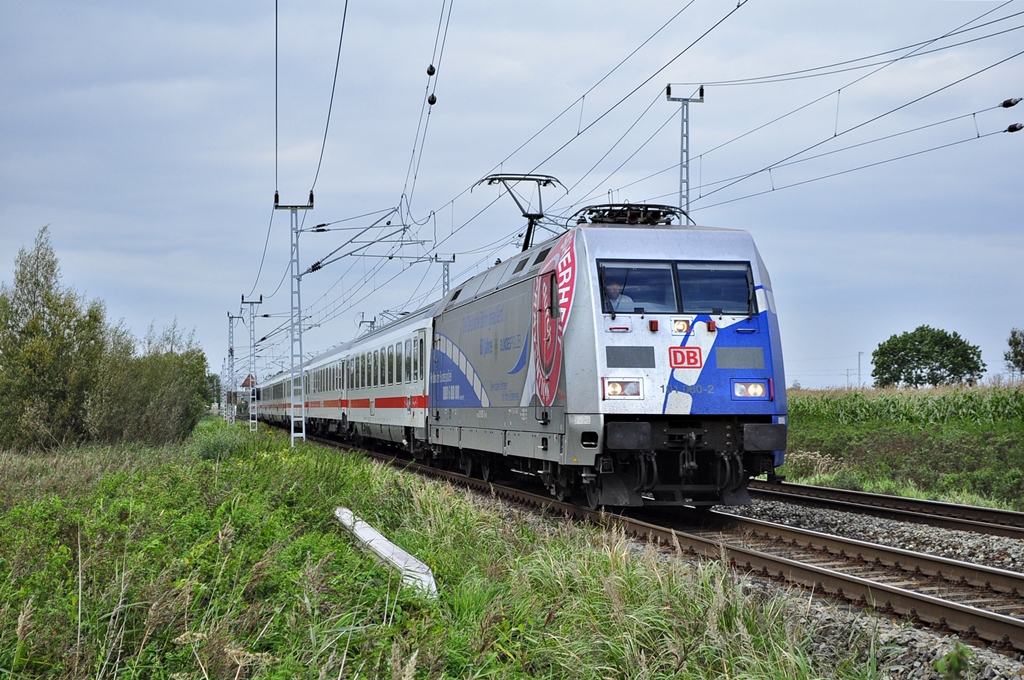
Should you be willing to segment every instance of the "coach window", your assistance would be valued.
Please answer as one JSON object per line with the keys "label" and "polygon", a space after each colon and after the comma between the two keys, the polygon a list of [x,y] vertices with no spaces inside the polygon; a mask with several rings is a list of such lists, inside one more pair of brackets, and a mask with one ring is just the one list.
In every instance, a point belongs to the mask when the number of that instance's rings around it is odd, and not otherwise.
{"label": "coach window", "polygon": [[413,353],[412,372],[413,381],[418,381],[419,377],[419,364],[418,360],[419,352],[419,338],[414,338],[412,342]]}
{"label": "coach window", "polygon": [[413,379],[413,340],[406,340],[406,382],[411,382]]}
{"label": "coach window", "polygon": [[427,368],[424,359],[424,347],[425,343],[421,337],[419,344],[418,360],[421,368],[421,374],[425,379],[427,372]]}
{"label": "coach window", "polygon": [[399,384],[403,383],[403,360],[402,343],[398,342],[395,346],[395,356],[396,383]]}
{"label": "coach window", "polygon": [[371,381],[368,386],[379,386],[379,350],[374,350],[373,355],[371,369]]}
{"label": "coach window", "polygon": [[379,385],[386,385],[386,348],[381,346],[380,350],[379,378]]}

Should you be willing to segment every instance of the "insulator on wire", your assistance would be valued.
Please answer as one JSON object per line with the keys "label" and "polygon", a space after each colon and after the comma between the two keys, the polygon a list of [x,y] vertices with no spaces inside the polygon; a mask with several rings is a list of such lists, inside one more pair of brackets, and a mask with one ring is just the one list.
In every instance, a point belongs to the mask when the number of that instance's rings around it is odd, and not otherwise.
{"label": "insulator on wire", "polygon": [[1011,125],[1007,128],[1006,132],[1016,132],[1024,129],[1024,124],[1020,123],[1016,123]]}
{"label": "insulator on wire", "polygon": [[428,104],[432,106],[436,103],[437,99],[435,95],[434,94],[430,94],[428,98]]}
{"label": "insulator on wire", "polygon": [[1007,99],[1002,102],[1001,107],[1004,108],[1009,108],[1014,106],[1020,102],[1022,98],[1010,98],[1012,99]]}
{"label": "insulator on wire", "polygon": [[431,65],[428,65],[427,72],[426,70],[428,76],[432,76],[436,74],[436,70],[433,64],[429,64]]}

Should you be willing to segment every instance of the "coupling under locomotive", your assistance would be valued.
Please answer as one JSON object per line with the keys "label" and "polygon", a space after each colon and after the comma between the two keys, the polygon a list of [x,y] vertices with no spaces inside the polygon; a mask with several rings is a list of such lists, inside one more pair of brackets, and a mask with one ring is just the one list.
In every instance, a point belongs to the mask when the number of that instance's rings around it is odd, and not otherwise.
{"label": "coupling under locomotive", "polygon": [[[418,457],[489,479],[515,474],[536,476],[555,496],[590,506],[749,504],[747,480],[763,473],[773,480],[786,446],[786,404],[781,344],[770,279],[750,235],[745,231],[671,224],[676,208],[646,205],[602,205],[583,209],[571,229],[466,281],[437,303],[335,349],[306,366],[308,419],[311,430],[388,441]],[[261,417],[282,417],[285,405],[271,382],[262,390]]]}

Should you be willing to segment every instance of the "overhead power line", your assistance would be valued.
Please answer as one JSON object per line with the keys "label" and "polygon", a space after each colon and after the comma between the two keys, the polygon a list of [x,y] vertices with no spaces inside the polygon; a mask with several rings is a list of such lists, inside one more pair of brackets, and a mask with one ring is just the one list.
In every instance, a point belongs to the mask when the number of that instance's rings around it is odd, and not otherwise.
{"label": "overhead power line", "polygon": [[[1003,30],[925,51],[915,51],[908,56],[852,66],[861,62],[896,53],[933,44],[937,39],[920,42],[853,59],[845,60],[825,65],[763,76],[727,80],[680,83],[682,85],[698,85],[722,87],[777,83],[836,74],[881,65],[888,65],[906,58],[918,58],[1024,29],[1024,25],[1017,25]],[[1023,15],[1023,11],[968,28],[944,34],[941,39],[947,38],[978,30]]]}
{"label": "overhead power line", "polygon": [[347,16],[348,0],[345,0],[339,38],[336,61],[333,80],[322,145],[317,167],[310,190],[312,192],[315,187],[318,178],[322,163],[327,140],[337,82],[337,77],[339,68]]}
{"label": "overhead power line", "polygon": [[738,183],[756,175],[767,171],[839,137],[861,128],[937,94],[1020,56],[1024,53],[1024,49],[1012,55],[963,77],[875,116],[813,144],[776,162],[755,171],[742,176],[700,197],[705,198],[710,195],[717,193]]}

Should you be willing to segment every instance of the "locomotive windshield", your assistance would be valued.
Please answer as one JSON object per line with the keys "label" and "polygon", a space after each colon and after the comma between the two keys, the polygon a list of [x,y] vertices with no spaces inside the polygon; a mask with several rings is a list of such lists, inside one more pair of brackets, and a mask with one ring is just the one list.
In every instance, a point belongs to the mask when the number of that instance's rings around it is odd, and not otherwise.
{"label": "locomotive windshield", "polygon": [[682,301],[682,312],[690,314],[720,314],[743,315],[756,313],[753,281],[749,265],[745,263],[677,263],[680,296]]}
{"label": "locomotive windshield", "polygon": [[602,292],[603,308],[606,313],[631,313],[676,312],[677,306],[674,292],[672,264],[668,263],[634,262],[619,262],[615,263],[599,263]]}
{"label": "locomotive windshield", "polygon": [[757,313],[752,274],[749,263],[614,261],[598,261],[602,295],[602,308],[605,313],[670,313],[748,315]]}

